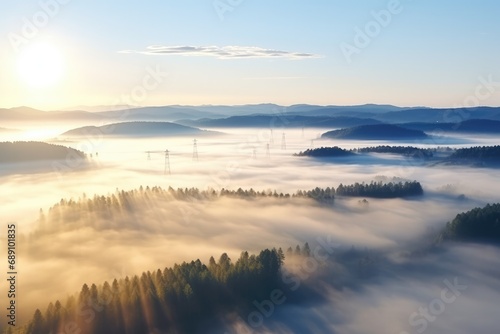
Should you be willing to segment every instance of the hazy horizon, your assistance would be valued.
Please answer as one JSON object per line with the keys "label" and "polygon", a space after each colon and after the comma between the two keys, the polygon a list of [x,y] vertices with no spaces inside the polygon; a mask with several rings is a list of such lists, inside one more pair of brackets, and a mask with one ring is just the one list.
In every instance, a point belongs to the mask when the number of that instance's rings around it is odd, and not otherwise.
{"label": "hazy horizon", "polygon": [[389,1],[381,0],[357,3],[320,0],[311,5],[305,1],[268,3],[262,0],[250,2],[246,1],[205,0],[195,3],[170,0],[148,4],[133,2],[123,6],[114,0],[106,5],[96,1],[29,0],[22,3],[0,5],[0,10],[9,17],[0,24],[4,37],[0,41],[2,53],[0,97],[4,106],[30,105],[36,108],[56,110],[69,106],[129,104],[140,105],[188,105],[211,104],[235,105],[271,101],[285,106],[298,103],[348,105],[369,103],[405,105],[450,106],[467,106],[478,103],[467,98],[476,94],[478,85],[489,86],[480,93],[479,104],[500,105],[499,94],[490,94],[500,81],[497,63],[498,45],[490,41],[497,39],[500,30],[494,14],[499,4],[492,0],[483,1],[481,5],[468,1],[458,4],[450,0],[432,3],[401,0]]}
{"label": "hazy horizon", "polygon": [[[384,141],[364,141],[317,139],[319,129],[280,129],[286,136],[286,150],[281,147],[281,131],[272,140],[270,129],[224,129],[225,135],[197,139],[199,161],[192,160],[193,144],[191,137],[143,138],[139,139],[78,137],[62,144],[94,154],[87,166],[59,170],[52,168],[29,171],[33,164],[5,165],[0,175],[3,195],[16,199],[4,203],[0,212],[5,219],[16,222],[22,235],[20,259],[25,276],[19,287],[24,292],[20,298],[24,306],[21,319],[27,320],[35,308],[46,308],[45,296],[52,296],[51,300],[59,299],[77,291],[83,283],[97,283],[200,258],[205,261],[226,251],[233,259],[243,250],[255,252],[264,247],[279,246],[284,248],[329,235],[339,246],[378,250],[397,249],[396,254],[406,246],[417,247],[430,232],[435,233],[457,214],[493,201],[500,202],[495,184],[499,174],[497,169],[478,170],[470,167],[428,167],[404,158],[398,159],[388,156],[373,157],[346,163],[293,157],[292,154],[310,148],[312,138],[315,147],[336,145],[346,148],[354,148],[388,144]],[[274,190],[287,193],[319,187],[394,178],[421,181],[427,195],[422,199],[369,199],[370,210],[360,210],[357,199],[338,199],[333,208],[319,207],[308,201],[297,200],[293,203],[262,200],[252,201],[224,199],[212,204],[192,202],[157,203],[154,209],[138,206],[134,211],[134,216],[121,221],[122,227],[109,220],[100,227],[82,218],[64,228],[65,221],[53,222],[45,227],[46,232],[36,232],[40,227],[37,221],[40,208],[45,212],[61,200],[110,195],[117,191],[159,186],[163,188],[236,189]],[[463,141],[449,145],[456,148],[493,143],[500,138],[476,138],[472,136],[457,136]],[[28,129],[18,139],[51,140],[53,134],[63,130],[60,126],[32,137]],[[47,266],[60,273],[58,277],[27,274]],[[167,147],[170,152],[170,175],[165,175],[163,151]],[[397,144],[425,147],[439,147],[444,141],[428,144],[410,141]],[[58,235],[57,248],[45,248],[45,239]],[[100,249],[113,240],[105,258],[99,255]],[[69,254],[59,258],[59,247],[65,248]],[[84,263],[76,265],[73,260],[81,257],[85,252]],[[270,159],[266,158],[266,146],[271,140]],[[225,221],[223,229],[215,227],[217,221]],[[169,256],[163,259],[160,254],[168,248]],[[460,194],[465,194],[466,200],[456,200]],[[131,242],[135,245],[131,250],[127,250]],[[147,151],[155,152],[148,158]]]}
{"label": "hazy horizon", "polygon": [[131,1],[24,0],[0,2],[0,182],[0,296],[0,334],[417,334],[490,334],[497,331],[500,314],[500,66],[500,34],[500,1],[324,0],[189,0]]}

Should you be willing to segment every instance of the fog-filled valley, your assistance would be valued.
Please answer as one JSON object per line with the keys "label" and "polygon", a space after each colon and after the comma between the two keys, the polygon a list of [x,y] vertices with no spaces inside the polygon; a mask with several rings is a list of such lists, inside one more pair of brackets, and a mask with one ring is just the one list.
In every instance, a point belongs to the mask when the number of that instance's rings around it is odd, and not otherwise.
{"label": "fog-filled valley", "polygon": [[500,44],[500,2],[380,0],[362,1],[272,1],[218,0],[196,1],[118,1],[25,0],[0,2],[0,56],[0,334],[497,334],[500,312]]}
{"label": "fog-filled valley", "polygon": [[[380,146],[404,146],[441,150],[433,155],[461,148],[498,145],[498,134],[431,133],[429,137],[399,141],[325,138],[321,135],[337,128],[285,127],[286,115],[281,115],[279,126],[200,128],[208,132],[147,136],[131,136],[113,133],[117,126],[85,121],[62,121],[42,128],[38,123],[7,122],[1,126],[18,131],[0,132],[0,142],[38,141],[82,151],[82,157],[66,149],[60,159],[6,162],[0,164],[2,206],[0,212],[5,222],[16,223],[18,268],[18,333],[38,333],[41,329],[67,333],[114,333],[119,328],[128,333],[418,333],[492,333],[500,313],[495,305],[500,297],[498,247],[482,240],[442,240],[443,229],[460,213],[500,201],[498,186],[500,169],[471,165],[432,164],[408,155],[367,152],[355,157],[298,156],[297,153],[329,146],[349,150]],[[161,299],[162,312],[144,287],[149,281],[155,292],[168,283],[154,275],[158,269],[173,268],[182,263],[210,281],[190,281],[195,273],[185,276],[188,283],[174,299]],[[101,297],[116,278],[116,294],[87,305],[80,292],[94,284]],[[128,304],[125,286],[140,276],[139,310]],[[265,249],[283,252],[284,263],[267,273]],[[409,197],[393,189],[416,181],[424,192]],[[243,251],[258,255],[247,271],[254,279],[243,280]],[[119,298],[125,327],[114,327],[109,323]],[[67,313],[49,323],[47,308],[57,302]],[[373,192],[392,191],[394,196],[356,195],[356,191],[371,184]],[[69,136],[64,134],[69,130],[90,125],[101,126]],[[84,304],[79,311],[72,310],[71,296]],[[230,259],[226,270],[220,254],[227,254]],[[187,321],[184,311],[199,310]],[[209,298],[200,292],[209,289],[216,295]],[[161,321],[159,314],[169,314],[168,321]],[[351,185],[351,194],[339,191]],[[208,269],[192,263],[199,259]],[[264,273],[272,278],[260,283]],[[6,333],[8,318],[1,321]],[[129,315],[134,310],[144,318]],[[6,258],[6,249],[0,250],[1,257]],[[211,264],[212,255],[218,264]]]}

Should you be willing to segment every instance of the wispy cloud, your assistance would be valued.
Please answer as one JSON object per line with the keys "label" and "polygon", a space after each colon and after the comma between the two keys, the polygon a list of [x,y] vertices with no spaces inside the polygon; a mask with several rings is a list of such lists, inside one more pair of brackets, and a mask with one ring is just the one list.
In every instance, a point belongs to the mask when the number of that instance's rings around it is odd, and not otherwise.
{"label": "wispy cloud", "polygon": [[246,46],[226,46],[222,47],[216,46],[172,46],[152,45],[142,51],[132,50],[123,50],[118,53],[136,53],[150,55],[170,55],[193,56],[206,56],[215,57],[221,59],[257,58],[277,58],[296,59],[317,58],[321,56],[310,53],[293,52],[271,49],[266,49],[258,47]]}
{"label": "wispy cloud", "polygon": [[247,80],[288,80],[303,79],[307,77],[293,76],[275,76],[273,77],[245,77],[242,79]]}

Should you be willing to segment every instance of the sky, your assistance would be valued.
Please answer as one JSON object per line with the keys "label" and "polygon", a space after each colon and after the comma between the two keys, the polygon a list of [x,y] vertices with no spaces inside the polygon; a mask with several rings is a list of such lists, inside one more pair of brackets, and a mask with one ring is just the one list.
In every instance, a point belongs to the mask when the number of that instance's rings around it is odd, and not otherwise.
{"label": "sky", "polygon": [[302,103],[326,105],[350,105],[372,103],[417,106],[447,107],[485,105],[500,106],[500,22],[497,17],[500,12],[500,2],[493,0],[474,1],[470,0],[361,0],[357,1],[345,0],[149,0],[145,1],[49,0],[22,0],[0,2],[0,107],[28,106],[45,110],[65,109],[81,106],[130,104],[139,106],[181,104],[186,105],[268,103],[287,105]]}

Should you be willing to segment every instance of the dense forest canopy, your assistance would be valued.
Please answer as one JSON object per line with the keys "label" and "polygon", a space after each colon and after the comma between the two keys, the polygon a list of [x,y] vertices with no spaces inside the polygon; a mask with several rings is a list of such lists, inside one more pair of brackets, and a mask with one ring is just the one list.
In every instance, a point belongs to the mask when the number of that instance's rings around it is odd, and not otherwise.
{"label": "dense forest canopy", "polygon": [[385,183],[381,182],[361,183],[356,183],[352,185],[346,185],[340,184],[336,190],[336,194],[340,196],[366,197],[379,198],[395,198],[417,196],[423,195],[423,189],[420,183],[416,181],[411,182],[393,182]]}
{"label": "dense forest canopy", "polygon": [[478,167],[498,167],[500,164],[500,145],[492,146],[480,146],[465,148],[455,149],[448,147],[426,148],[419,148],[411,146],[396,146],[383,145],[379,146],[351,149],[349,150],[338,147],[324,147],[306,150],[294,155],[297,156],[302,156],[319,158],[324,157],[347,157],[365,153],[382,153],[395,154],[414,159],[424,159],[438,165],[440,164],[449,165],[468,165]]}
{"label": "dense forest canopy", "polygon": [[220,315],[232,312],[247,312],[252,306],[252,301],[270,297],[270,293],[282,284],[280,272],[285,256],[282,249],[264,249],[257,255],[251,255],[247,252],[242,252],[240,258],[234,262],[224,252],[217,261],[212,256],[208,264],[204,264],[199,260],[177,264],[172,267],[143,273],[139,276],[127,277],[100,284],[84,284],[80,292],[62,301],[51,302],[44,312],[37,309],[30,323],[16,332],[22,334],[41,334],[67,332],[69,327],[72,333],[86,334],[97,333],[121,334],[125,333],[148,334],[158,330],[164,333],[202,333],[206,321],[217,319]]}
{"label": "dense forest canopy", "polygon": [[491,164],[493,165],[500,164],[500,144],[495,146],[478,146],[474,147],[458,149],[446,160],[452,162],[461,163],[474,162],[486,164],[486,165]]}
{"label": "dense forest canopy", "polygon": [[361,148],[350,150],[358,153],[383,153],[396,154],[414,158],[432,158],[437,149],[421,148],[414,147],[410,146],[393,146],[384,145],[380,146]]}
{"label": "dense forest canopy", "polygon": [[313,149],[307,149],[306,151],[302,151],[294,155],[297,156],[320,157],[347,157],[352,156],[355,154],[354,153],[348,150],[343,149],[337,146],[333,146],[335,147],[324,147]]}
{"label": "dense forest canopy", "polygon": [[294,155],[298,156],[319,157],[336,157],[353,156],[357,153],[383,153],[396,154],[414,158],[432,158],[434,154],[438,149],[427,149],[408,146],[394,146],[383,145],[371,147],[359,148],[347,150],[348,149],[343,149],[337,146],[331,147],[324,147],[313,149],[309,149]]}
{"label": "dense forest canopy", "polygon": [[441,236],[441,238],[454,240],[468,240],[500,242],[500,203],[490,205],[489,204],[482,208],[475,208],[467,212],[458,214],[453,220],[447,223],[446,227]]}

